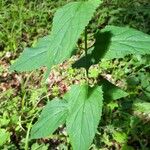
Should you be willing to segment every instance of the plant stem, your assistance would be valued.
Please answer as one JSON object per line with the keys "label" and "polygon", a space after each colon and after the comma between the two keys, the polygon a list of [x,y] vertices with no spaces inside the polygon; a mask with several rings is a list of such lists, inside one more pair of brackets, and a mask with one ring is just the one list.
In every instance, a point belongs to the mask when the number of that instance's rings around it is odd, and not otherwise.
{"label": "plant stem", "polygon": [[29,148],[29,139],[30,129],[31,131],[33,121],[38,113],[39,113],[40,110],[38,110],[33,116],[29,124],[28,123],[28,127],[25,139],[25,145],[24,150],[28,150]]}
{"label": "plant stem", "polygon": [[25,148],[23,149],[28,150],[29,146],[29,136],[32,124],[32,122],[33,120],[29,123],[27,132],[25,140]]}
{"label": "plant stem", "polygon": [[87,49],[88,51],[87,42],[87,27],[85,27],[85,36],[84,34],[85,38],[84,36],[85,44],[85,56],[86,70],[86,76],[88,79],[88,60]]}

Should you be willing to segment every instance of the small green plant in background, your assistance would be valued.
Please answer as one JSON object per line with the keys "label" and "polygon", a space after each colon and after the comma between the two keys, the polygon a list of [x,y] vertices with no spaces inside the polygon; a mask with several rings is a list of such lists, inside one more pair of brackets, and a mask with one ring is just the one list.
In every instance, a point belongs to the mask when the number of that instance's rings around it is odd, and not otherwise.
{"label": "small green plant in background", "polygon": [[[89,83],[89,67],[98,63],[103,59],[110,60],[116,58],[122,58],[127,55],[132,54],[139,54],[141,55],[150,54],[150,36],[137,30],[126,27],[106,26],[105,28],[94,33],[95,41],[92,46],[88,47],[87,38],[88,40],[87,28],[88,24],[92,17],[96,9],[102,2],[99,0],[87,0],[89,1],[72,2],[57,10],[54,16],[51,34],[40,39],[34,47],[30,48],[26,48],[17,61],[11,66],[10,70],[23,71],[31,71],[43,67],[48,68],[45,74],[45,78],[48,78],[51,68],[69,58],[73,55],[75,45],[84,30],[84,46],[85,54],[73,65],[77,67],[84,67],[86,70],[86,79],[85,83],[71,86],[69,91],[61,98],[55,98],[47,103],[47,104],[43,110],[39,119],[35,125],[33,125],[31,132],[31,139],[48,138],[61,124],[66,124],[67,133],[68,133],[71,144],[74,150],[88,150],[95,136],[102,114],[103,101],[114,100],[127,96],[128,94],[104,79],[100,79],[100,82],[94,85]],[[115,139],[119,133],[114,135]]]}

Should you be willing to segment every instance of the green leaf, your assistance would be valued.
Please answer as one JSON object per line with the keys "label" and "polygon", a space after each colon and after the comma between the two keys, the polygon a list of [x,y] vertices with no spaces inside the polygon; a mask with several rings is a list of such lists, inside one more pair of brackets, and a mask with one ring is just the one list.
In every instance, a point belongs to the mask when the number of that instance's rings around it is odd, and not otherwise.
{"label": "green leaf", "polygon": [[93,1],[89,0],[91,1],[81,2],[76,2],[70,3],[59,9],[58,10],[55,15],[54,18],[52,32],[52,37],[50,49],[48,52],[48,59],[49,61],[48,66],[50,69],[52,65],[57,64],[61,62],[70,57],[73,51],[73,47],[74,48],[77,41],[84,29],[88,24],[95,10],[98,6],[100,3],[100,1]]}
{"label": "green leaf", "polygon": [[69,102],[68,107],[69,105],[69,114],[67,118],[67,130],[74,150],[88,150],[97,130],[97,127],[99,123],[102,113],[102,106],[103,96],[101,87],[97,87],[91,88],[87,85],[81,85],[83,86],[76,85],[72,87],[71,90],[67,96],[69,97],[68,102]]}
{"label": "green leaf", "polygon": [[57,98],[49,102],[48,103],[43,110],[40,117],[38,121],[33,127],[31,131],[31,139],[35,139],[39,138],[46,137],[50,136],[61,124],[65,123],[65,122],[67,115],[67,103],[63,100],[61,100]]}
{"label": "green leaf", "polygon": [[126,27],[106,26],[105,28],[100,31],[97,32],[95,36],[95,42],[94,46],[88,49],[87,60],[84,54],[74,65],[73,63],[73,67],[78,68],[79,68],[83,67],[88,69],[91,65],[99,63],[102,58],[107,59],[122,58],[127,55],[132,54],[142,55],[146,54],[150,54],[150,35],[148,35],[137,30]]}
{"label": "green leaf", "polygon": [[150,102],[146,102],[139,99],[138,99],[134,101],[133,106],[133,110],[141,112],[149,115],[150,113]]}
{"label": "green leaf", "polygon": [[147,121],[145,122],[149,122],[150,120],[150,102],[145,101],[142,99],[137,98],[137,100],[136,98],[133,102],[132,108],[133,112],[133,114],[142,120]]}
{"label": "green leaf", "polygon": [[126,143],[127,141],[127,134],[123,132],[115,131],[114,131],[112,135],[114,139],[115,140],[119,143]]}
{"label": "green leaf", "polygon": [[17,61],[12,65],[11,64],[10,71],[16,70],[17,71],[23,72],[21,71],[31,71],[39,68],[43,66],[47,66],[47,62],[48,63],[46,59],[48,49],[49,49],[50,40],[50,36],[46,36],[43,38],[39,39],[37,45],[36,43],[35,47],[31,48],[25,48],[25,49]]}
{"label": "green leaf", "polygon": [[48,147],[49,144],[45,145],[46,144],[41,144],[35,143],[31,146],[31,150],[48,150],[49,148],[48,149],[49,145]]}
{"label": "green leaf", "polygon": [[150,35],[148,35],[142,32],[126,27],[107,26],[107,27],[102,30],[97,35],[95,46],[95,50],[93,50],[97,53],[93,56],[98,57],[97,55],[99,52],[99,56],[101,52],[101,54],[105,59],[122,58],[127,55],[132,54],[139,54],[141,55],[150,54]]}
{"label": "green leaf", "polygon": [[26,49],[17,61],[12,65],[11,70],[22,71],[28,71],[36,69],[42,67],[40,66],[45,66],[48,68],[48,72],[52,66],[62,62],[63,61],[71,56],[73,52],[73,48],[74,48],[77,41],[84,29],[88,24],[95,10],[101,2],[102,1],[96,0],[88,0],[90,1],[78,2],[72,2],[57,10],[54,17],[51,36],[44,37],[44,39],[40,40],[40,43],[34,48],[30,48]]}
{"label": "green leaf", "polygon": [[99,82],[99,83],[102,87],[104,94],[103,93],[104,97],[105,102],[106,101],[115,100],[128,96],[128,93],[127,93],[118,87],[113,84],[107,80],[103,78],[101,78]]}
{"label": "green leaf", "polygon": [[10,141],[10,133],[8,132],[4,129],[0,128],[0,146],[3,146],[5,143]]}

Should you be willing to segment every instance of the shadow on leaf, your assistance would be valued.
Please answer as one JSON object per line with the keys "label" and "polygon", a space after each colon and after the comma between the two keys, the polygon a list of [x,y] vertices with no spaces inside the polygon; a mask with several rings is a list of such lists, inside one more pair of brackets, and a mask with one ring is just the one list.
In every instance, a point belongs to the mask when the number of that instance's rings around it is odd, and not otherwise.
{"label": "shadow on leaf", "polygon": [[82,68],[80,67],[84,68],[89,69],[91,65],[99,63],[99,61],[103,58],[107,51],[109,47],[112,35],[111,32],[102,32],[104,33],[98,32],[95,36],[96,41],[95,42],[94,46],[92,48],[88,49],[88,53],[87,58],[88,61],[86,63],[86,59],[85,55],[83,56],[71,66],[74,68]]}

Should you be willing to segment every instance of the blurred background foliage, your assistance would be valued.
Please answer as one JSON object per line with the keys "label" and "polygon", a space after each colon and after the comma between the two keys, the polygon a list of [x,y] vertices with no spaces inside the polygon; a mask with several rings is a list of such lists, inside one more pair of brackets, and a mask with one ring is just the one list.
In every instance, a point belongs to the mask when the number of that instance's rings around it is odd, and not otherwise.
{"label": "blurred background foliage", "polygon": [[[50,76],[50,82],[48,86],[40,82],[42,78],[43,70],[20,74],[8,72],[9,66],[25,47],[33,45],[39,37],[42,37],[50,33],[53,16],[57,8],[74,0],[1,0],[0,3],[0,149],[9,150],[27,149],[36,150],[41,150],[54,149],[65,150],[70,149],[69,140],[66,134],[65,128],[62,127],[54,133],[56,134],[48,139],[34,140],[30,141],[28,135],[29,131],[36,119],[43,105],[51,98],[62,95],[70,84],[84,80],[85,71],[82,69],[78,70],[71,67],[72,63],[77,59],[73,57],[69,61],[59,65],[54,68]],[[90,77],[93,84],[99,75],[102,75],[116,85],[127,91],[130,94],[127,98],[116,101],[105,102],[105,106],[103,112],[103,117],[99,127],[98,132],[91,147],[92,150],[114,150],[149,150],[150,146],[150,91],[150,56],[128,56],[123,59],[117,59],[110,61],[102,61],[101,63],[90,68]],[[88,29],[90,33],[103,28],[107,25],[128,26],[135,28],[146,33],[150,34],[150,0],[103,0],[103,4],[98,9],[90,24]],[[78,48],[82,47],[83,39],[81,35]],[[79,56],[82,52],[79,48]],[[91,37],[89,35],[89,42]]]}

